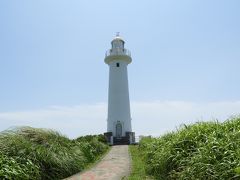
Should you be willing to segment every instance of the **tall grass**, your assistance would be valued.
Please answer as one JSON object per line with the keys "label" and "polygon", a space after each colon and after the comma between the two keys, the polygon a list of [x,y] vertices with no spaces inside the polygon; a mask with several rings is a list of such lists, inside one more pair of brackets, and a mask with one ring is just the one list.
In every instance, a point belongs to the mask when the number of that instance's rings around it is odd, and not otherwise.
{"label": "tall grass", "polygon": [[17,129],[5,131],[0,134],[0,179],[59,179],[64,178],[81,171],[90,163],[107,150],[108,146],[97,139],[98,136],[92,138],[85,142],[83,136],[81,139],[71,140],[55,131],[44,129],[40,129],[28,127],[23,127]]}
{"label": "tall grass", "polygon": [[240,117],[236,117],[223,122],[225,123],[213,122],[201,122],[188,126],[186,125],[182,127],[176,132],[169,133],[159,138],[146,138],[141,141],[139,148],[145,155],[145,161],[148,173],[155,176],[156,179],[194,179],[205,180],[212,179],[210,180],[240,179],[240,168],[238,168],[240,165]]}
{"label": "tall grass", "polygon": [[144,157],[143,159],[144,154],[140,151],[139,152],[139,147],[136,145],[131,145],[130,144],[129,149],[131,156],[132,160],[131,167],[131,173],[129,177],[126,179],[131,180],[136,180],[149,179],[151,178],[147,176],[145,168]]}

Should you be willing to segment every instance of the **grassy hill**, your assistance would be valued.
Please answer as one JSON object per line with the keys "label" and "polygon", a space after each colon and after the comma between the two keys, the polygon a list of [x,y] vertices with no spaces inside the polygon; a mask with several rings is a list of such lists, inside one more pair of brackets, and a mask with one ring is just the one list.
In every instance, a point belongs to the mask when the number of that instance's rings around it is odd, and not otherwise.
{"label": "grassy hill", "polygon": [[190,125],[186,125],[174,132],[166,134],[158,138],[145,138],[140,141],[139,147],[131,147],[132,154],[134,160],[134,154],[140,154],[142,166],[138,166],[139,172],[135,172],[135,178],[138,174],[151,175],[156,179],[166,180],[167,179],[186,179],[193,180],[197,179],[202,180],[211,180],[240,179],[240,117],[234,117],[222,123],[218,122],[200,122]]}
{"label": "grassy hill", "polygon": [[32,179],[60,179],[65,178],[82,170],[88,165],[93,162],[108,149],[108,145],[105,143],[102,135],[80,137],[80,138],[73,140],[67,138],[54,131],[45,129],[39,129],[28,127],[24,127],[7,131],[0,133],[0,179]]}

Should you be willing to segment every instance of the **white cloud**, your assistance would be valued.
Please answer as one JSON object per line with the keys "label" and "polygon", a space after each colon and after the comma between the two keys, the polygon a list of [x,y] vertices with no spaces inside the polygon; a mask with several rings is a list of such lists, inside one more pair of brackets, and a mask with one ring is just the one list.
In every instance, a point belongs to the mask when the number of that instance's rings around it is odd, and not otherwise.
{"label": "white cloud", "polygon": [[[217,119],[221,121],[225,120],[231,116],[240,114],[240,101],[232,102],[211,102],[199,103],[179,101],[157,101],[153,102],[136,102],[132,103],[132,108],[133,128],[136,129],[137,134],[142,134],[146,135],[148,134],[157,136],[166,132],[174,130],[182,124],[186,124],[193,123],[199,121],[207,121]],[[140,123],[137,122],[140,121]]]}
{"label": "white cloud", "polygon": [[[222,121],[233,115],[236,115],[240,113],[240,101],[232,102],[211,102],[199,103],[179,101],[154,101],[150,102],[131,102],[132,122],[133,129],[138,135],[142,134],[147,135],[160,135],[167,131],[175,130],[175,128],[184,123],[189,124],[201,120],[208,120],[217,119]],[[27,111],[5,112],[0,112],[0,131],[4,130],[10,127],[17,126],[27,126],[47,128],[51,128],[60,131],[61,133],[73,138],[81,135],[102,133],[106,131],[107,105],[106,103],[101,103],[97,104],[88,104],[76,106],[70,106],[66,107],[60,106],[53,106],[37,110]]]}
{"label": "white cloud", "polygon": [[10,127],[19,126],[28,126],[45,128],[49,128],[57,130],[66,135],[70,137],[76,137],[82,135],[89,134],[93,134],[105,132],[106,122],[106,112],[107,114],[106,104],[94,104],[92,105],[83,105],[66,107],[60,106],[53,106],[46,108],[37,110],[29,111],[4,112],[0,113],[0,131],[1,131]]}

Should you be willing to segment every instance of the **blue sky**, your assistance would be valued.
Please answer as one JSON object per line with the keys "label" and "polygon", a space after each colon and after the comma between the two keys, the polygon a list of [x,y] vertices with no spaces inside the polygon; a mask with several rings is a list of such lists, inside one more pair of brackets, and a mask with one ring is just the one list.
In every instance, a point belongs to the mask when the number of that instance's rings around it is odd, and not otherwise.
{"label": "blue sky", "polygon": [[[176,0],[120,1],[104,0],[100,1],[84,0],[80,1],[46,0],[37,1],[25,0],[1,0],[0,5],[0,131],[12,126],[21,125],[30,125],[36,127],[48,127],[58,130],[71,137],[91,133],[100,133],[105,130],[107,113],[106,109],[108,81],[108,67],[104,63],[104,55],[106,50],[110,48],[110,42],[117,31],[126,40],[126,46],[132,53],[133,62],[128,66],[129,76],[130,95],[132,106],[133,127],[138,134],[159,134],[172,129],[183,123],[193,122],[202,118],[207,119],[215,118],[223,119],[240,112],[240,73],[239,69],[240,65],[240,2],[236,0],[206,0],[198,1],[188,0],[180,1]],[[150,120],[146,123],[148,116]],[[144,109],[144,114],[140,115]]]}

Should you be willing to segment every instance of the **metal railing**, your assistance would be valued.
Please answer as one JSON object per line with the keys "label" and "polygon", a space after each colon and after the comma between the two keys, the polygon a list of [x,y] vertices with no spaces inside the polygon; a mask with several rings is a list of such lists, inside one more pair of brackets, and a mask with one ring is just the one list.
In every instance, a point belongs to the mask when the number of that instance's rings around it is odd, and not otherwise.
{"label": "metal railing", "polygon": [[126,55],[131,57],[131,52],[127,49],[123,48],[125,49],[118,48],[114,49],[109,49],[107,52],[106,50],[105,57],[115,55]]}

